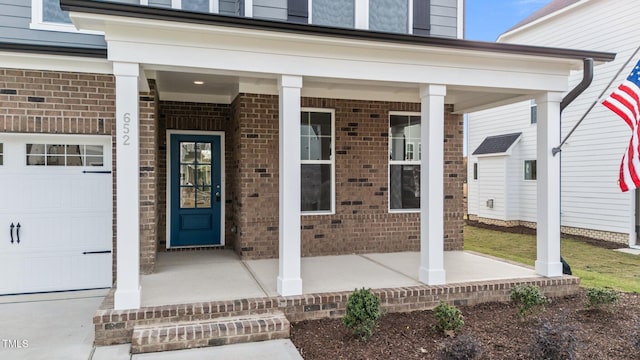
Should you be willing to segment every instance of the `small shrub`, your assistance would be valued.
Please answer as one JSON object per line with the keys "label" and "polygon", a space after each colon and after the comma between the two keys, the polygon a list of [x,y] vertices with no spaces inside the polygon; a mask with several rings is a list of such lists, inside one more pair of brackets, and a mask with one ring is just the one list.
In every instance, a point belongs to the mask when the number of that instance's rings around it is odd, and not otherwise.
{"label": "small shrub", "polygon": [[464,325],[464,317],[461,312],[456,306],[447,304],[441,301],[438,306],[434,307],[434,315],[436,319],[436,330],[437,330],[446,334],[452,335]]}
{"label": "small shrub", "polygon": [[518,313],[522,320],[536,311],[544,311],[544,306],[547,302],[547,298],[542,293],[539,287],[532,285],[517,285],[512,289],[510,297],[511,301],[519,307]]}
{"label": "small shrub", "polygon": [[543,322],[540,328],[535,335],[534,342],[531,349],[533,358],[537,360],[571,360],[576,359],[577,338],[573,335],[573,328],[569,326],[565,318],[558,323],[554,323],[547,321]]}
{"label": "small shrub", "polygon": [[343,325],[351,331],[354,336],[359,337],[362,341],[366,341],[372,336],[378,321],[381,315],[380,308],[380,299],[369,289],[362,288],[353,292],[348,300],[346,308],[346,314],[342,321]]}
{"label": "small shrub", "polygon": [[608,307],[614,304],[619,300],[619,296],[614,290],[605,288],[599,288],[587,288],[587,300],[586,307],[598,310]]}
{"label": "small shrub", "polygon": [[470,335],[462,335],[455,338],[446,340],[439,350],[437,356],[441,360],[470,360],[479,358],[481,354],[481,346],[479,341]]}

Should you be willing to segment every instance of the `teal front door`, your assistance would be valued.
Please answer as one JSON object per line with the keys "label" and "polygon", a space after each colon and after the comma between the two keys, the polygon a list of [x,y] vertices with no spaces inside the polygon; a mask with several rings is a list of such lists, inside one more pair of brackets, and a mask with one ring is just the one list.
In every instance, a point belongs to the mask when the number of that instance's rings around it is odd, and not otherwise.
{"label": "teal front door", "polygon": [[171,173],[170,182],[170,247],[180,247],[222,245],[221,216],[222,203],[221,162],[221,137],[217,135],[202,135],[170,134],[170,169]]}

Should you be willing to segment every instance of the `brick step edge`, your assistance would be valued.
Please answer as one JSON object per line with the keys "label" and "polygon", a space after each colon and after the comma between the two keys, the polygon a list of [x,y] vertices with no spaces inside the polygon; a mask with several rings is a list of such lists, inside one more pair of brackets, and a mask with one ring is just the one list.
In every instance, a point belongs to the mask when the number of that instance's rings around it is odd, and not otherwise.
{"label": "brick step edge", "polygon": [[131,353],[134,354],[214,346],[288,338],[290,334],[290,324],[283,313],[271,313],[267,314],[256,314],[189,322],[142,325],[134,327],[132,338]]}

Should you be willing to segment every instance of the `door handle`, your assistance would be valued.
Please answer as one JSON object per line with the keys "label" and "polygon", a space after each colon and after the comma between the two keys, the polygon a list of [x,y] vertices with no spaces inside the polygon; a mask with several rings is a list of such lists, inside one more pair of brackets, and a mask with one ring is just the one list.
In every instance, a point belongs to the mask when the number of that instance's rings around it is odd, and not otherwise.
{"label": "door handle", "polygon": [[21,226],[19,222],[18,223],[16,227],[17,242],[19,245],[20,241],[20,237],[19,233]]}
{"label": "door handle", "polygon": [[220,202],[221,200],[221,195],[219,191],[215,193],[216,201],[216,202]]}
{"label": "door handle", "polygon": [[13,245],[14,241],[13,234],[13,230],[15,226],[13,223],[11,223],[10,228],[10,235],[11,241],[10,241]]}

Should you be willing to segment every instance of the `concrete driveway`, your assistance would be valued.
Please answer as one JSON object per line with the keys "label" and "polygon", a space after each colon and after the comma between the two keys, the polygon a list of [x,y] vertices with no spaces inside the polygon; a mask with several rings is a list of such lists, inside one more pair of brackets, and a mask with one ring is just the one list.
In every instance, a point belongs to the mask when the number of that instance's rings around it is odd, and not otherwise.
{"label": "concrete driveway", "polygon": [[129,344],[123,345],[93,348],[94,330],[92,319],[94,313],[101,303],[108,290],[84,291],[28,295],[0,296],[0,359],[25,360],[142,360],[148,359],[161,360],[178,359],[182,360],[212,358],[223,360],[242,359],[303,360],[290,340],[278,340],[255,343],[232,345],[208,348],[135,355],[129,355]]}

